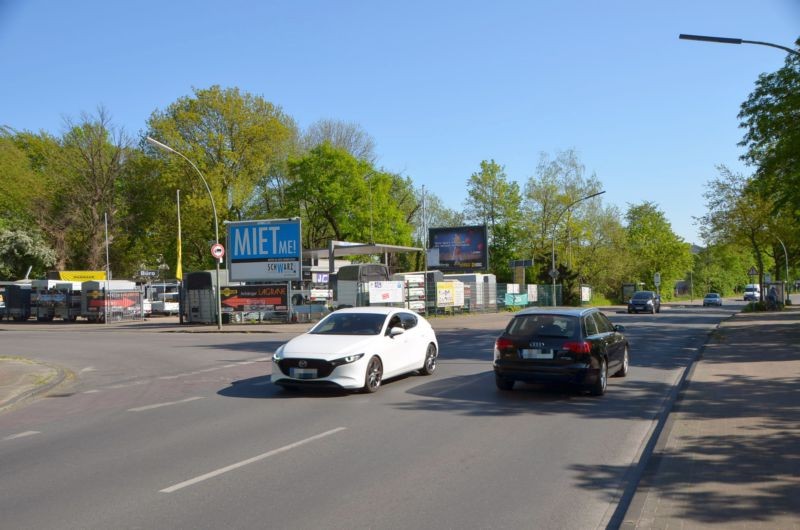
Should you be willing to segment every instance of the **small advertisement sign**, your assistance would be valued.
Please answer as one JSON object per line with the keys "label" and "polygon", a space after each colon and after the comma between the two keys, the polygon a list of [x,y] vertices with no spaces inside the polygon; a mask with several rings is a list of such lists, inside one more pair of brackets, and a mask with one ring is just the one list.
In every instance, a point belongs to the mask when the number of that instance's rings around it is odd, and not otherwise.
{"label": "small advertisement sign", "polygon": [[404,300],[404,281],[378,281],[376,282],[369,282],[368,286],[369,292],[369,300],[370,304],[387,303],[402,303]]}
{"label": "small advertisement sign", "polygon": [[538,285],[534,284],[527,284],[528,303],[534,303],[538,302]]}

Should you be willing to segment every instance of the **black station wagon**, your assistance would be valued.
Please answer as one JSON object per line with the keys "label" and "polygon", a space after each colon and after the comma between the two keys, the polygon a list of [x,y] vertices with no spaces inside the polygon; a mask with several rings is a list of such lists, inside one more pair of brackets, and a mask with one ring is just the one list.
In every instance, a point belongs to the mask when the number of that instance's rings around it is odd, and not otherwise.
{"label": "black station wagon", "polygon": [[623,333],[624,327],[620,325],[613,325],[605,315],[596,308],[581,309],[559,308],[532,308],[521,311],[514,316],[495,343],[493,364],[497,388],[511,391],[516,381],[543,383],[569,383],[587,390],[594,395],[602,395],[606,392],[608,375],[623,377],[627,375],[629,366],[629,344]]}

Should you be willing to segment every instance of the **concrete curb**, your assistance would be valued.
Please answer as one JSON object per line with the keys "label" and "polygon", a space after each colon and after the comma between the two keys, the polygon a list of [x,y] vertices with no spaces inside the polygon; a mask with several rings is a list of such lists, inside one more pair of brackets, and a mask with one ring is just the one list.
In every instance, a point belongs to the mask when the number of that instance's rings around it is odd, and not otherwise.
{"label": "concrete curb", "polygon": [[[36,398],[49,392],[63,383],[72,376],[70,372],[58,366],[19,357],[0,357],[0,363],[6,378],[17,378],[13,385],[0,385],[0,412],[4,412],[18,405]],[[20,384],[19,380],[24,378],[30,380]]]}

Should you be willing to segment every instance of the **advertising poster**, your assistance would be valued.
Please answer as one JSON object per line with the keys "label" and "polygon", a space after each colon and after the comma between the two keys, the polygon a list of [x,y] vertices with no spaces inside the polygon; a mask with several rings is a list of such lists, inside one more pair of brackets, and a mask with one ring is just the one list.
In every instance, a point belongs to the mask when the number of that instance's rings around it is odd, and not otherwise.
{"label": "advertising poster", "polygon": [[429,228],[429,248],[438,250],[438,263],[429,262],[428,267],[435,268],[447,271],[479,271],[488,269],[488,250],[486,225],[446,228]]}
{"label": "advertising poster", "polygon": [[400,303],[404,302],[404,281],[380,281],[378,282],[369,282],[369,300],[370,304],[387,303]]}
{"label": "advertising poster", "polygon": [[288,288],[286,284],[275,284],[273,285],[251,285],[227,287],[220,291],[222,308],[223,312],[275,311],[286,311],[288,307]]}
{"label": "advertising poster", "polygon": [[441,308],[444,307],[454,307],[454,291],[455,289],[454,282],[436,282],[436,306]]}

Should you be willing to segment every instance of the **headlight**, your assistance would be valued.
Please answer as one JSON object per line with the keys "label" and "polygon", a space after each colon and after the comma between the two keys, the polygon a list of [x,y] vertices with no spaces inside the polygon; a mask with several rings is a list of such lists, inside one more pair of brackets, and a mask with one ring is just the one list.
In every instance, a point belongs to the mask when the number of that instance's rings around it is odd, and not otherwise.
{"label": "headlight", "polygon": [[351,355],[331,361],[331,364],[335,366],[339,366],[356,362],[364,356],[365,355],[362,353]]}
{"label": "headlight", "polygon": [[273,355],[272,358],[273,362],[279,362],[284,359],[283,358],[284,346],[286,345],[281,345],[276,351]]}

